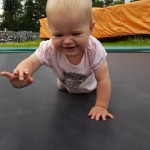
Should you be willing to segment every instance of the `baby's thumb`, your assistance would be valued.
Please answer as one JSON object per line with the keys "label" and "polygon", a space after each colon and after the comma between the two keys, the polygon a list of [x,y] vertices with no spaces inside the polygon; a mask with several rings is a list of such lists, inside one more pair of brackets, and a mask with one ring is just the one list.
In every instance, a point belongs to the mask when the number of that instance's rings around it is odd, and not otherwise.
{"label": "baby's thumb", "polygon": [[0,75],[3,76],[4,76],[9,79],[12,77],[12,74],[8,72],[4,71],[5,72],[0,72]]}

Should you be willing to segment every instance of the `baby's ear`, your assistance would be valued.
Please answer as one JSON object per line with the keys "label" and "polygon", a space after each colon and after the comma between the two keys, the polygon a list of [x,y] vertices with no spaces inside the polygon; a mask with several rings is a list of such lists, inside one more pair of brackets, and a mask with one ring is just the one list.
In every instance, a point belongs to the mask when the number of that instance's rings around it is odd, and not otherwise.
{"label": "baby's ear", "polygon": [[92,33],[95,23],[93,20],[92,23],[90,25],[90,30]]}

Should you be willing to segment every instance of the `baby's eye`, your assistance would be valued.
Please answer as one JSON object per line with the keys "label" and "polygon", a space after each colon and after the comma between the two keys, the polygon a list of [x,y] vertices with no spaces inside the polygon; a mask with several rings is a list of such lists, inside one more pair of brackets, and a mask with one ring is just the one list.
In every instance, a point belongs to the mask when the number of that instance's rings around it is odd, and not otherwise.
{"label": "baby's eye", "polygon": [[77,36],[81,34],[82,33],[74,33],[71,35],[76,36]]}
{"label": "baby's eye", "polygon": [[52,36],[59,37],[64,36],[60,34],[57,34]]}

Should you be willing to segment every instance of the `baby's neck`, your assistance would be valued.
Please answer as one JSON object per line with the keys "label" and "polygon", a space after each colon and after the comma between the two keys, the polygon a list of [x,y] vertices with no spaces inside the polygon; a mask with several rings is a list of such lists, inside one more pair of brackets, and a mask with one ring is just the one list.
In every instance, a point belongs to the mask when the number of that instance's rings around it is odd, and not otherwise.
{"label": "baby's neck", "polygon": [[66,54],[66,56],[70,63],[74,65],[78,65],[81,61],[83,56],[83,53],[80,53],[80,55],[72,56],[67,56]]}

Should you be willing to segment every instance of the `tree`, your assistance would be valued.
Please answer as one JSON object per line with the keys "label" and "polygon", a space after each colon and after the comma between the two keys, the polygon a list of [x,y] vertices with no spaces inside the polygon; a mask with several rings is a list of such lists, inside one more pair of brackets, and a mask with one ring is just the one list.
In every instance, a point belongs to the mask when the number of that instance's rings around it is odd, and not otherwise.
{"label": "tree", "polygon": [[39,19],[47,17],[46,16],[46,10],[45,12],[47,0],[35,0],[35,5],[34,9],[35,19],[36,20],[35,23],[35,30],[38,31],[39,31],[40,24]]}
{"label": "tree", "polygon": [[26,30],[27,31],[39,31],[40,26],[39,19],[42,18],[46,17],[45,8],[46,8],[46,4],[47,0],[3,0],[3,9],[2,22],[0,26],[0,27],[3,31],[5,27],[6,28],[9,30],[14,31]]}
{"label": "tree", "polygon": [[31,0],[26,0],[24,6],[24,15],[22,19],[23,20],[23,24],[24,30],[29,31],[34,31],[38,32],[40,27],[39,19],[42,18],[46,17],[45,9],[47,0],[33,0],[35,1]]}
{"label": "tree", "polygon": [[113,5],[124,4],[124,0],[115,0],[113,3]]}
{"label": "tree", "polygon": [[27,31],[34,31],[35,29],[35,23],[36,19],[35,21],[34,5],[33,0],[26,0],[25,4],[24,5],[24,15],[22,19],[23,21],[24,30]]}
{"label": "tree", "polygon": [[5,28],[9,30],[13,30],[15,31],[19,30],[19,23],[20,19],[22,16],[22,6],[21,1],[23,0],[3,0],[3,10],[4,10],[2,15],[2,19],[1,28],[3,29]]}
{"label": "tree", "polygon": [[104,1],[100,0],[101,1],[97,0],[98,1],[94,0],[92,2],[92,7],[104,7]]}
{"label": "tree", "polygon": [[105,7],[109,7],[108,6],[112,5],[113,1],[114,0],[105,0]]}
{"label": "tree", "polygon": [[46,10],[45,12],[47,0],[41,0],[43,1],[39,0],[35,0],[35,12],[38,19],[41,18],[47,17],[46,16]]}
{"label": "tree", "polygon": [[132,0],[129,2],[135,2],[140,0]]}

